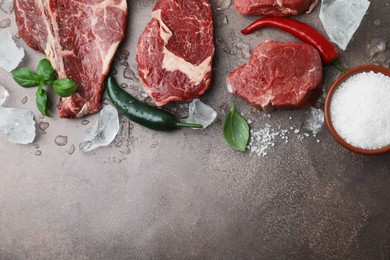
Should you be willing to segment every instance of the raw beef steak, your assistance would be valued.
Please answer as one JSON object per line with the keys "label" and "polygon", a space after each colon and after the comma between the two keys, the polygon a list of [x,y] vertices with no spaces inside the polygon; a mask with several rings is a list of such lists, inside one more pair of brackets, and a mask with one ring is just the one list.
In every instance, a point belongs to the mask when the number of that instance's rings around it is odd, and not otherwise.
{"label": "raw beef steak", "polygon": [[156,105],[161,106],[172,101],[190,100],[204,93],[210,85],[212,73],[212,60],[214,55],[213,28],[211,8],[209,0],[159,0],[153,10],[152,18],[146,27],[138,42],[136,58],[138,65],[138,72],[143,82],[150,97],[155,101]]}
{"label": "raw beef steak", "polygon": [[84,0],[14,0],[14,7],[19,34],[30,47],[45,53],[57,72],[59,78],[66,77],[75,81],[79,87],[71,97],[61,99],[57,109],[60,117],[74,118],[97,112],[101,107],[100,101],[105,77],[108,72],[115,52],[125,33],[127,10],[127,0],[96,0],[92,1]]}
{"label": "raw beef steak", "polygon": [[258,45],[253,52],[248,63],[239,67],[230,73],[227,78],[227,84],[229,92],[239,95],[253,105],[266,111],[271,111],[276,107],[283,109],[304,106],[313,91],[321,88],[322,74],[322,66],[321,59],[317,50],[307,44],[299,42],[275,42],[269,41]]}
{"label": "raw beef steak", "polygon": [[318,4],[318,0],[233,0],[234,3],[237,9],[241,14],[254,15],[277,16],[288,16],[311,12],[313,8]]}

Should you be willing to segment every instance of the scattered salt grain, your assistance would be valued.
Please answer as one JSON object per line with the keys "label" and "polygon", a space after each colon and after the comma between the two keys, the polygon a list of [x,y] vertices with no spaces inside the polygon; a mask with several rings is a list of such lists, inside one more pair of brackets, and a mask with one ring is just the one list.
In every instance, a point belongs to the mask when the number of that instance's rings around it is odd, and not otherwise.
{"label": "scattered salt grain", "polygon": [[269,124],[265,124],[267,125],[263,128],[256,131],[251,130],[251,135],[249,144],[249,148],[250,152],[258,155],[264,157],[268,154],[268,149],[271,147],[275,147],[278,139],[282,140],[288,143],[288,130],[284,129],[278,130],[273,129]]}
{"label": "scattered salt grain", "polygon": [[22,48],[18,48],[15,43],[10,32],[6,30],[2,29],[0,29],[0,68],[4,69],[5,71],[10,72],[17,67],[22,60],[24,56],[24,49]]}
{"label": "scattered salt grain", "polygon": [[363,72],[350,77],[334,92],[330,107],[331,120],[336,131],[346,142],[356,147],[367,149],[375,149],[390,145],[390,77],[380,73],[370,72]]}

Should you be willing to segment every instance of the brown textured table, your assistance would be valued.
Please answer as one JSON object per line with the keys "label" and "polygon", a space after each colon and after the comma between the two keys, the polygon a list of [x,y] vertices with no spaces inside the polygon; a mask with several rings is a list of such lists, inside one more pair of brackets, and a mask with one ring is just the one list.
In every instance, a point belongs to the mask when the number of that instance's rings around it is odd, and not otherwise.
{"label": "brown textured table", "polygon": [[[0,83],[9,89],[11,96],[5,106],[32,109],[42,129],[32,145],[13,145],[0,135],[0,259],[262,259],[390,259],[390,154],[368,157],[348,152],[335,142],[326,128],[316,136],[300,140],[291,132],[288,144],[279,141],[264,158],[255,154],[235,152],[227,146],[220,132],[221,123],[232,99],[226,90],[224,80],[229,71],[246,60],[240,51],[247,41],[252,47],[269,37],[280,41],[294,40],[287,34],[267,29],[252,36],[241,36],[238,31],[255,18],[239,16],[233,5],[226,11],[217,11],[217,5],[213,2],[217,48],[214,64],[214,81],[211,89],[201,99],[218,111],[217,121],[205,131],[184,130],[171,133],[159,133],[125,122],[126,131],[119,136],[113,145],[84,154],[78,151],[77,146],[96,121],[96,116],[88,117],[88,121],[40,117],[34,105],[34,90],[20,88],[13,83],[9,74],[0,69]],[[376,38],[390,40],[390,7],[388,1],[371,1],[369,12],[340,60],[347,67],[378,62],[388,67],[390,56],[389,48],[372,59],[365,47]],[[142,86],[132,71],[136,71],[135,48],[137,40],[148,20],[155,1],[145,0],[134,0],[129,3],[130,10],[127,40],[120,48],[122,55],[113,63],[120,82],[128,84],[128,90],[142,98]],[[300,126],[303,111],[274,112],[269,118],[241,100],[236,99],[238,110],[252,120],[252,129],[260,129],[267,123],[275,127]],[[21,66],[34,67],[43,56],[25,46],[21,39],[16,42],[26,48],[27,55]],[[323,31],[317,7],[314,14],[298,17]],[[325,68],[324,86],[326,90],[338,74],[333,68]],[[14,17],[0,11],[0,19],[11,18],[10,32],[16,34]],[[60,135],[68,137],[65,146],[55,145],[55,138]],[[170,106],[179,115],[183,114],[186,104]],[[123,78],[124,70],[133,80]]]}

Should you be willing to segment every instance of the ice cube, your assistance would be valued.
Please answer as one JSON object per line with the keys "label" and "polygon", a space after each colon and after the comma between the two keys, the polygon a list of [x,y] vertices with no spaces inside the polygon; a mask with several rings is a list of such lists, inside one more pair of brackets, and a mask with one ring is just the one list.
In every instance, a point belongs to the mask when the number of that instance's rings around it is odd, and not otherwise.
{"label": "ice cube", "polygon": [[360,24],[370,4],[369,0],[322,0],[322,3],[320,11],[320,18],[325,29],[327,33],[331,40],[337,44],[342,50],[345,50],[350,40]]}
{"label": "ice cube", "polygon": [[17,67],[22,60],[24,56],[24,49],[22,48],[18,48],[12,38],[12,37],[11,33],[7,30],[3,29],[0,29],[0,67],[5,70],[5,71],[10,72]]}
{"label": "ice cube", "polygon": [[313,108],[309,108],[311,109],[309,110],[304,114],[302,124],[302,128],[307,131],[311,131],[312,133],[316,134],[322,130],[324,123],[324,113],[322,109]]}
{"label": "ice cube", "polygon": [[119,119],[117,110],[111,105],[107,105],[100,111],[97,123],[95,124],[93,128],[85,138],[79,145],[79,151],[87,152],[102,146],[107,146],[113,141],[117,134],[119,130]]}
{"label": "ice cube", "polygon": [[218,10],[220,11],[228,9],[231,5],[231,0],[218,0],[216,1],[217,9]]}
{"label": "ice cube", "polygon": [[34,115],[32,111],[21,109],[0,107],[0,131],[7,137],[10,142],[20,144],[28,144],[33,142],[36,134],[35,127]]}
{"label": "ice cube", "polygon": [[5,13],[9,14],[13,12],[13,0],[2,0],[2,1],[0,0],[0,9],[4,11]]}
{"label": "ice cube", "polygon": [[0,86],[0,107],[5,102],[9,95],[9,93],[6,88],[1,85]]}
{"label": "ice cube", "polygon": [[214,122],[217,116],[217,112],[214,110],[209,106],[198,99],[194,99],[189,105],[189,115],[187,119],[186,120],[187,123],[195,123],[203,125],[203,129],[204,129]]}

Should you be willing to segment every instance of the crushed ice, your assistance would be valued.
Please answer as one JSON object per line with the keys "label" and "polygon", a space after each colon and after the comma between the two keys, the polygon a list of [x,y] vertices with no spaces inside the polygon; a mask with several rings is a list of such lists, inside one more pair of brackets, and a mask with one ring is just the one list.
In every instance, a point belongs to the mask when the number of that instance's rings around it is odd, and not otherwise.
{"label": "crushed ice", "polygon": [[324,125],[324,113],[322,109],[314,108],[312,107],[304,114],[302,124],[302,128],[307,131],[309,131],[315,134],[319,133],[322,129]]}
{"label": "crushed ice", "polygon": [[214,122],[217,116],[217,112],[209,106],[198,99],[194,99],[189,105],[189,115],[187,119],[186,120],[187,123],[195,123],[203,125],[203,130]]}
{"label": "crushed ice", "polygon": [[36,134],[36,130],[35,126],[34,115],[32,111],[21,109],[12,108],[0,107],[0,130],[7,138],[10,142],[18,144],[28,144],[33,142]]}
{"label": "crushed ice", "polygon": [[320,11],[320,18],[325,29],[327,33],[331,40],[335,43],[343,50],[345,50],[350,40],[355,32],[359,26],[370,4],[369,0],[322,0],[322,3]]}
{"label": "crushed ice", "polygon": [[111,105],[107,105],[100,111],[97,123],[95,124],[93,128],[85,138],[79,145],[79,151],[87,152],[102,146],[107,146],[113,141],[119,130],[119,119],[117,110]]}
{"label": "crushed ice", "polygon": [[9,92],[7,90],[4,86],[0,85],[0,106],[3,105],[6,100],[9,96]]}
{"label": "crushed ice", "polygon": [[8,30],[0,29],[0,67],[5,70],[5,71],[10,72],[17,67],[22,60],[24,56],[24,49],[22,48],[18,48],[12,38],[11,34]]}

